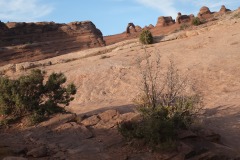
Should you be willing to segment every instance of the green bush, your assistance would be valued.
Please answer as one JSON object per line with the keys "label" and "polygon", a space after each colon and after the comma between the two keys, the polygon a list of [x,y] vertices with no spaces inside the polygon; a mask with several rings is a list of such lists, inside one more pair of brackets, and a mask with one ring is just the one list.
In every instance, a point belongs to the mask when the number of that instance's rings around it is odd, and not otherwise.
{"label": "green bush", "polygon": [[148,30],[143,30],[140,35],[140,38],[139,39],[142,44],[152,44],[153,42],[153,37],[150,31]]}
{"label": "green bush", "polygon": [[166,73],[161,71],[160,60],[160,56],[156,61],[151,63],[149,59],[146,59],[146,65],[144,66],[139,65],[142,75],[142,94],[137,97],[134,101],[140,114],[142,119],[138,121],[126,122],[121,123],[118,127],[119,131],[123,136],[129,140],[134,139],[144,139],[147,143],[155,146],[159,146],[160,149],[171,149],[175,146],[177,139],[177,131],[182,130],[189,129],[198,113],[201,108],[201,97],[199,93],[193,92],[188,93],[187,90],[192,87],[187,77],[181,76],[179,72],[172,61],[171,61]]}
{"label": "green bush", "polygon": [[203,23],[201,21],[198,17],[194,17],[192,21],[192,24],[196,26],[200,25],[201,24]]}
{"label": "green bush", "polygon": [[66,81],[66,77],[61,73],[52,73],[48,78],[45,83],[44,81],[45,73],[40,70],[32,70],[30,74],[25,76],[22,76],[17,79],[13,80],[6,77],[0,77],[0,114],[2,115],[14,117],[22,117],[26,116],[31,115],[34,121],[38,122],[46,117],[55,113],[64,111],[64,106],[68,106],[69,102],[73,100],[73,96],[76,92],[76,88],[74,84],[70,84],[65,87],[63,85]]}

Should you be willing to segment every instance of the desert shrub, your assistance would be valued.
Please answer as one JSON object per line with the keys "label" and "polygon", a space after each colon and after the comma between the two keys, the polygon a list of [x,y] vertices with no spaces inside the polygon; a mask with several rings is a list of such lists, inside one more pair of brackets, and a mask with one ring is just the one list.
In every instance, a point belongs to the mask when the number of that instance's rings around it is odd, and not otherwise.
{"label": "desert shrub", "polygon": [[152,33],[148,30],[143,30],[140,35],[140,38],[139,39],[142,44],[152,44],[153,42],[153,38]]}
{"label": "desert shrub", "polygon": [[177,140],[177,136],[176,135],[179,130],[188,129],[192,124],[197,114],[201,108],[201,96],[192,89],[192,86],[187,76],[182,76],[179,72],[177,68],[175,67],[174,62],[170,60],[170,64],[166,72],[162,72],[160,64],[160,55],[155,62],[150,62],[149,58],[146,58],[146,65],[144,66],[139,65],[139,68],[141,68],[142,80],[142,92],[134,101],[140,114],[142,118],[140,121],[130,122],[125,122],[121,123],[118,127],[120,132],[123,136],[129,140],[136,138],[139,139],[144,139],[147,143],[155,146],[159,146],[160,149],[171,149],[174,145]]}
{"label": "desert shrub", "polygon": [[194,17],[192,20],[192,24],[196,26],[200,25],[201,24],[202,24],[201,20],[197,17]]}
{"label": "desert shrub", "polygon": [[65,87],[63,85],[66,81],[66,77],[61,73],[52,73],[45,82],[44,80],[45,72],[38,70],[32,70],[29,75],[22,76],[17,79],[13,80],[6,77],[0,77],[0,114],[2,115],[14,117],[22,117],[27,116],[31,117],[33,122],[39,122],[49,115],[60,112],[64,112],[64,106],[68,106],[69,102],[73,100],[73,96],[76,92],[76,88],[74,84],[70,84]]}
{"label": "desert shrub", "polygon": [[183,23],[182,25],[181,23],[180,30],[184,30],[188,28],[190,26],[187,24]]}
{"label": "desert shrub", "polygon": [[233,15],[233,18],[240,18],[240,13],[237,13]]}

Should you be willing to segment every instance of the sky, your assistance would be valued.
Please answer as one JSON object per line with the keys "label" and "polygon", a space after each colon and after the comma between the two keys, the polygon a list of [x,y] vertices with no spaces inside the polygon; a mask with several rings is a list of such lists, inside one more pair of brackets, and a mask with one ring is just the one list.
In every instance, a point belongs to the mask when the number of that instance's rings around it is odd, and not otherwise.
{"label": "sky", "polygon": [[208,6],[211,11],[218,11],[223,3],[228,9],[234,10],[240,7],[240,0],[0,0],[0,20],[4,22],[26,22],[49,21],[53,21],[57,23],[67,23],[75,21],[80,21],[91,20],[96,26],[96,27],[102,31],[103,35],[111,35],[121,33],[125,30],[128,23],[132,22],[136,25],[143,27],[150,24],[156,25],[158,16],[172,16],[174,20],[177,16],[177,12],[181,12],[183,14],[197,14],[199,10],[202,6]]}

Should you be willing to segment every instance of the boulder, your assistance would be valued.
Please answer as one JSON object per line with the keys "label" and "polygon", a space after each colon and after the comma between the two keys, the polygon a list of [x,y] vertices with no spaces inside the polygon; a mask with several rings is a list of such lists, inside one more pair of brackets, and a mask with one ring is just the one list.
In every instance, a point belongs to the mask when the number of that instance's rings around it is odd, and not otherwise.
{"label": "boulder", "polygon": [[100,120],[98,116],[96,115],[94,115],[90,117],[83,120],[81,123],[87,127],[89,126],[93,126],[97,124]]}
{"label": "boulder", "polygon": [[199,19],[200,18],[204,18],[208,15],[211,15],[211,12],[208,7],[204,6],[200,9],[200,10],[198,14]]}
{"label": "boulder", "polygon": [[168,26],[174,24],[175,24],[175,22],[172,18],[171,16],[167,17],[162,16],[160,17],[159,17],[157,22],[156,27],[161,27]]}
{"label": "boulder", "polygon": [[99,114],[98,116],[99,116],[102,121],[107,122],[113,119],[114,118],[119,116],[119,112],[116,110],[108,110],[104,112]]}

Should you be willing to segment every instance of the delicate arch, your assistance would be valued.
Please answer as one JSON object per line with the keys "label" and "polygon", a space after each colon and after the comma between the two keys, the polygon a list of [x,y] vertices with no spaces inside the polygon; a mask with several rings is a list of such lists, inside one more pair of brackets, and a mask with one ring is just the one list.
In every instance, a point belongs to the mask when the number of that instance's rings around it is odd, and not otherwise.
{"label": "delicate arch", "polygon": [[136,29],[134,24],[132,23],[128,23],[128,25],[126,29],[126,33],[129,34],[130,32],[130,27],[132,27],[136,33]]}

